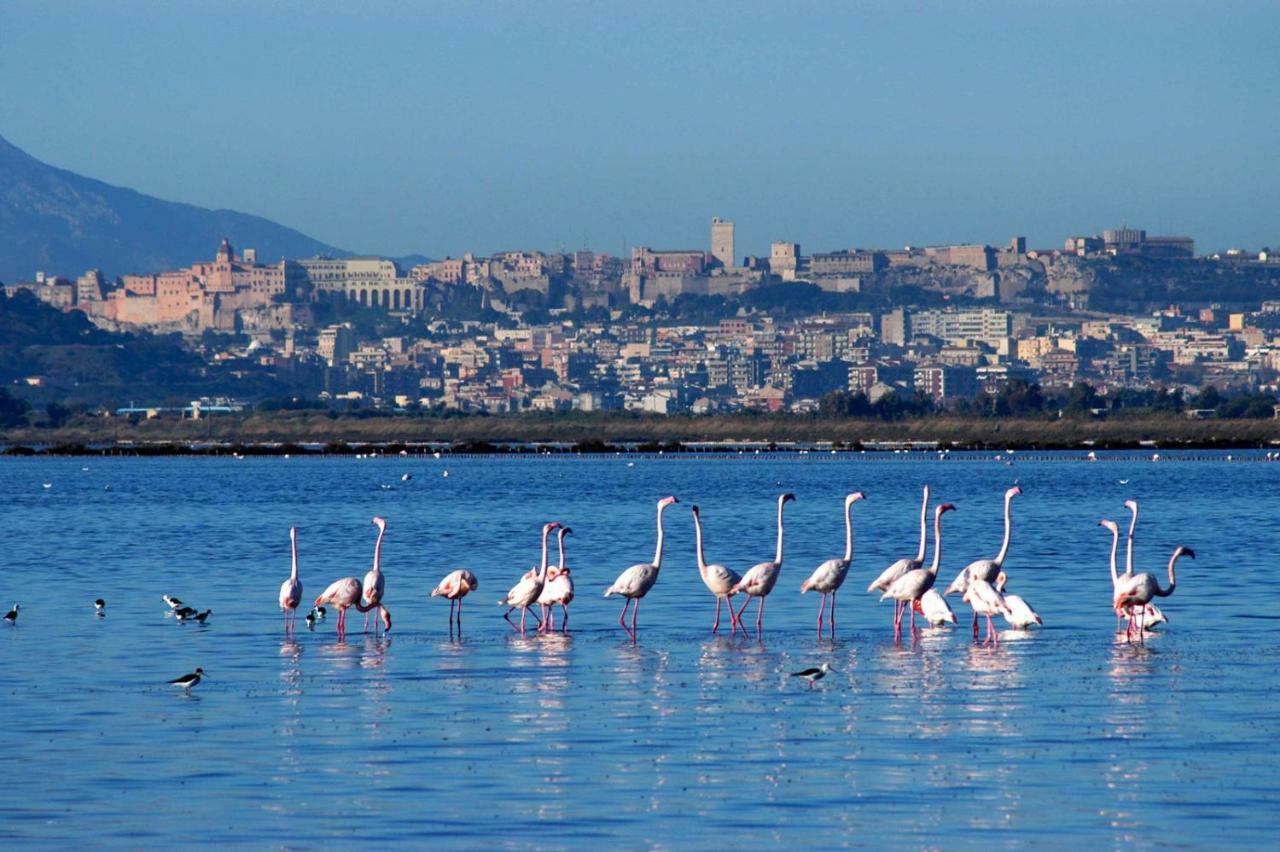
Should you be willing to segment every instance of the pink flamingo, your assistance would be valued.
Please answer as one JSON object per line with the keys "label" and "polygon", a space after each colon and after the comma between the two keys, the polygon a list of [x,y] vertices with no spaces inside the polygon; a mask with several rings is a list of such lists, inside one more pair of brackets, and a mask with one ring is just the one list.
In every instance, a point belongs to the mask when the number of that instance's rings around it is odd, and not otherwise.
{"label": "pink flamingo", "polygon": [[458,569],[445,576],[431,593],[430,597],[443,596],[450,601],[450,629],[452,634],[456,609],[456,617],[459,631],[461,627],[461,599],[474,590],[478,589],[478,580],[472,572],[464,569]]}
{"label": "pink flamingo", "polygon": [[[636,637],[638,609],[639,601],[647,594],[657,581],[662,560],[664,536],[662,517],[666,507],[679,502],[675,496],[669,496],[657,501],[657,543],[653,562],[634,565],[623,571],[609,588],[604,592],[604,598],[616,594],[625,597],[624,606],[619,618],[619,623],[635,642]],[[632,619],[629,629],[625,621],[627,609],[633,602]]]}
{"label": "pink flamingo", "polygon": [[[882,572],[867,588],[868,593],[876,591],[887,591],[891,584],[900,577],[910,571],[922,568],[926,550],[927,526],[927,510],[930,491],[926,484],[923,489],[923,497],[920,515],[920,532],[918,550],[915,558],[905,558],[897,560]],[[894,622],[899,623],[901,616],[898,610],[901,605],[895,605]]]}
{"label": "pink flamingo", "polygon": [[1123,607],[1128,608],[1137,607],[1137,631],[1141,641],[1143,637],[1143,614],[1146,606],[1155,596],[1168,597],[1175,591],[1176,583],[1175,564],[1182,555],[1195,560],[1195,552],[1189,548],[1179,545],[1172,554],[1167,567],[1169,579],[1168,589],[1161,588],[1158,579],[1154,574],[1146,573],[1135,575],[1127,579],[1122,578],[1114,593],[1113,604],[1115,608]]}
{"label": "pink flamingo", "polygon": [[895,635],[900,637],[901,620],[905,610],[910,609],[911,617],[910,628],[913,635],[916,631],[915,621],[916,605],[927,591],[933,588],[940,564],[941,546],[940,519],[944,513],[955,509],[954,504],[944,503],[935,508],[934,531],[935,544],[933,560],[929,569],[916,569],[908,572],[893,582],[881,597],[881,602],[891,598],[896,601],[895,612]]}
{"label": "pink flamingo", "polygon": [[846,529],[846,546],[843,558],[836,558],[825,561],[802,584],[800,588],[802,594],[810,590],[820,591],[821,596],[817,619],[818,634],[822,633],[824,607],[830,595],[830,634],[834,636],[835,626],[834,611],[836,593],[845,581],[851,565],[853,550],[853,535],[851,513],[854,503],[865,498],[864,494],[859,491],[848,494],[844,501],[844,517]]}
{"label": "pink flamingo", "polygon": [[[560,522],[551,522],[544,525],[542,535],[540,568],[526,572],[508,592],[505,598],[498,601],[499,605],[505,605],[509,607],[503,616],[514,629],[524,632],[528,610],[537,600],[543,589],[548,566],[548,538],[552,530],[561,527]],[[518,628],[509,616],[518,607],[522,612],[521,620]],[[542,621],[538,618],[538,626],[541,627]]]}
{"label": "pink flamingo", "polygon": [[703,535],[699,507],[695,504],[692,508],[692,515],[695,527],[696,556],[699,573],[708,590],[716,597],[716,610],[712,633],[717,633],[720,621],[722,602],[727,602],[731,621],[731,636],[735,633],[739,625],[731,599],[731,588],[742,579],[738,573],[720,564],[708,564],[705,560],[703,544]]}
{"label": "pink flamingo", "polygon": [[[374,607],[361,605],[362,586],[358,577],[347,577],[334,582],[314,601],[313,606],[327,605],[338,608],[339,612],[337,631],[340,639],[345,638],[346,633],[345,622],[347,609],[352,608],[367,614]],[[386,629],[390,629],[390,613],[379,604],[380,614]]]}
{"label": "pink flamingo", "polygon": [[296,609],[301,601],[303,587],[298,575],[297,532],[296,527],[291,527],[289,531],[291,546],[292,568],[290,578],[282,583],[279,594],[279,604],[282,610],[286,632],[292,631],[296,617]]}
{"label": "pink flamingo", "polygon": [[[364,598],[364,608],[360,610],[365,613],[365,633],[368,628],[368,612],[375,608],[380,608],[385,588],[385,578],[381,571],[381,554],[382,544],[386,529],[386,521],[380,517],[374,517],[371,522],[378,527],[378,535],[376,541],[372,568],[365,576],[362,588],[362,594]],[[377,624],[375,620],[375,633],[377,628]]]}
{"label": "pink flamingo", "polygon": [[757,636],[761,635],[763,613],[765,599],[777,583],[783,563],[783,509],[786,503],[795,500],[795,494],[784,493],[777,499],[777,531],[775,561],[758,564],[749,569],[738,583],[731,588],[730,593],[745,592],[746,598],[737,614],[738,621],[741,626],[743,612],[753,596],[759,600],[757,616]]}
{"label": "pink flamingo", "polygon": [[936,587],[928,590],[922,596],[914,605],[916,611],[920,613],[931,626],[938,627],[948,623],[957,624],[956,616]]}
{"label": "pink flamingo", "polygon": [[562,611],[562,632],[567,632],[568,617],[567,606],[574,598],[574,586],[570,571],[566,566],[564,540],[566,535],[572,534],[571,528],[562,526],[557,532],[559,557],[558,565],[549,569],[538,603],[544,608],[544,616],[543,629],[549,633],[554,631],[554,606],[560,604]]}
{"label": "pink flamingo", "polygon": [[1012,614],[999,588],[1003,588],[1006,576],[1002,570],[998,575],[994,584],[982,578],[971,579],[967,587],[962,600],[970,604],[976,614],[985,616],[987,623],[987,634],[984,643],[998,644],[998,636],[994,630],[991,617],[999,613],[1008,616]]}
{"label": "pink flamingo", "polygon": [[[1004,492],[1004,536],[1000,550],[994,558],[976,560],[965,567],[956,577],[943,595],[959,594],[963,595],[970,581],[974,579],[982,579],[992,584],[1002,569],[1010,546],[1012,525],[1011,512],[1012,498],[1023,493],[1019,485],[1015,485]],[[978,615],[975,611],[972,624],[974,636],[978,635]]]}

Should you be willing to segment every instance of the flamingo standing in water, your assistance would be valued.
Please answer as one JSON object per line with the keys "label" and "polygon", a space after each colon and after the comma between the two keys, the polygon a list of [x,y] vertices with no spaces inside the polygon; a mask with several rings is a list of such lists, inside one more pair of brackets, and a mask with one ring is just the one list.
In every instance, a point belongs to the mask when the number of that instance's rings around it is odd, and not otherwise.
{"label": "flamingo standing in water", "polygon": [[[867,588],[868,593],[876,591],[885,592],[893,582],[909,571],[922,568],[926,550],[927,524],[927,510],[929,498],[929,488],[926,484],[923,489],[923,497],[920,515],[920,535],[917,553],[914,559],[910,558],[899,559],[888,567]],[[895,608],[894,621],[896,623],[901,619],[897,604]]]}
{"label": "flamingo standing in water", "polygon": [[834,636],[835,626],[834,612],[835,604],[835,595],[847,577],[851,564],[853,552],[853,536],[851,514],[853,503],[866,498],[862,491],[857,491],[847,495],[844,501],[844,517],[846,529],[846,546],[843,558],[833,558],[822,563],[801,585],[801,594],[811,590],[819,591],[821,596],[817,619],[817,625],[819,636],[822,631],[824,605],[830,596],[830,615],[829,620],[831,635]]}
{"label": "flamingo standing in water", "polygon": [[574,598],[574,585],[570,570],[566,565],[564,541],[565,536],[573,533],[571,528],[563,526],[558,529],[558,540],[559,560],[558,565],[550,568],[538,601],[544,610],[543,629],[549,633],[554,631],[554,606],[560,604],[562,611],[562,632],[567,632],[568,617],[567,606]]}
{"label": "flamingo standing in water", "polygon": [[286,632],[292,631],[296,617],[296,608],[300,604],[303,588],[298,576],[297,531],[295,527],[291,527],[289,531],[291,546],[292,569],[290,578],[282,583],[279,594],[279,604],[282,610]]}
{"label": "flamingo standing in water", "polygon": [[1114,608],[1137,606],[1137,630],[1140,640],[1143,638],[1143,614],[1145,607],[1153,597],[1167,597],[1173,594],[1176,586],[1175,564],[1182,555],[1195,560],[1195,552],[1189,548],[1179,545],[1172,554],[1167,567],[1169,579],[1168,589],[1161,588],[1157,577],[1150,573],[1137,574],[1127,579],[1122,577],[1115,591],[1113,601]]}
{"label": "flamingo standing in water", "polygon": [[[503,616],[513,628],[523,633],[525,629],[526,619],[529,607],[536,603],[545,583],[548,564],[548,538],[552,530],[561,527],[560,522],[550,522],[543,526],[541,545],[541,559],[540,568],[525,573],[514,587],[510,589],[505,598],[498,601],[499,605],[504,605],[509,607]],[[521,620],[518,629],[508,616],[518,607],[522,612]],[[535,614],[540,628],[543,621]]]}
{"label": "flamingo standing in water", "polygon": [[[993,584],[998,574],[1003,570],[1003,563],[1007,555],[1011,540],[1011,504],[1013,497],[1022,494],[1021,486],[1015,485],[1005,491],[1004,502],[1004,536],[1000,550],[993,559],[982,559],[972,562],[961,571],[946,590],[945,595],[956,594],[963,595],[972,580],[979,578]],[[975,638],[978,634],[978,614],[975,610],[972,627]]]}
{"label": "flamingo standing in water", "polygon": [[1003,596],[1009,611],[1004,614],[1005,620],[1016,629],[1025,630],[1033,624],[1038,625],[1043,625],[1042,619],[1021,596],[1013,594],[1004,594],[1005,576],[1002,571],[998,578],[996,588]]}
{"label": "flamingo standing in water", "polygon": [[962,600],[970,604],[976,615],[986,616],[987,626],[987,634],[984,643],[998,644],[998,637],[993,628],[992,616],[997,614],[1010,615],[1010,610],[1003,596],[998,589],[1003,587],[1006,578],[1002,570],[998,575],[994,584],[982,578],[970,579]]}
{"label": "flamingo standing in water", "polygon": [[916,611],[920,613],[930,625],[937,627],[947,623],[956,624],[957,620],[955,615],[946,601],[936,588],[929,588],[914,605]]}
{"label": "flamingo standing in water", "polygon": [[461,599],[474,590],[478,589],[478,580],[472,572],[464,569],[458,569],[445,576],[431,593],[430,597],[443,596],[450,601],[450,630],[452,635],[456,610],[456,618],[459,630],[461,629]]}
{"label": "flamingo standing in water", "polygon": [[699,507],[695,504],[692,508],[692,515],[695,527],[696,555],[698,570],[702,580],[708,589],[716,598],[716,610],[712,633],[717,633],[720,621],[722,602],[727,602],[731,623],[731,637],[739,625],[732,601],[732,587],[742,579],[738,573],[720,564],[708,564],[704,558],[703,535]]}
{"label": "flamingo standing in water", "polygon": [[[657,543],[653,562],[634,565],[623,571],[609,588],[604,593],[605,598],[617,593],[625,598],[624,606],[618,622],[629,634],[634,642],[636,638],[636,628],[639,602],[649,591],[658,579],[663,551],[664,532],[662,520],[663,512],[667,506],[679,502],[675,496],[669,496],[657,501]],[[627,609],[634,602],[630,629],[625,620]]]}
{"label": "flamingo standing in water", "polygon": [[758,564],[749,569],[738,583],[731,587],[730,593],[744,592],[747,596],[737,614],[738,621],[741,626],[743,612],[753,596],[759,600],[757,616],[757,636],[761,635],[763,613],[765,599],[777,583],[783,563],[783,509],[786,503],[795,500],[795,495],[791,493],[784,493],[777,499],[777,532],[775,560]]}
{"label": "flamingo standing in water", "polygon": [[[364,598],[364,607],[361,611],[365,613],[365,633],[368,628],[368,612],[376,607],[380,609],[385,587],[385,578],[381,571],[381,550],[386,528],[386,521],[380,517],[374,517],[371,522],[378,527],[378,535],[376,541],[372,568],[365,576],[362,589],[362,594]],[[375,633],[377,629],[377,623],[375,619]]]}
{"label": "flamingo standing in water", "polygon": [[935,508],[934,529],[934,557],[929,569],[916,569],[908,572],[893,582],[881,597],[881,602],[891,598],[896,601],[895,612],[895,635],[900,637],[901,620],[905,610],[910,609],[911,617],[910,628],[914,636],[916,630],[915,623],[916,604],[927,591],[931,590],[936,580],[941,558],[941,542],[940,519],[944,513],[955,509],[954,504],[944,503]]}
{"label": "flamingo standing in water", "polygon": [[[337,607],[339,611],[337,626],[337,632],[340,639],[346,638],[345,622],[347,609],[354,608],[366,614],[375,607],[361,605],[362,584],[358,577],[347,577],[334,582],[314,601],[313,606],[318,607],[325,605]],[[377,605],[386,629],[390,630],[390,615],[383,606]]]}
{"label": "flamingo standing in water", "polygon": [[[1133,576],[1133,559],[1134,537],[1138,517],[1139,509],[1137,501],[1131,499],[1124,502],[1124,506],[1131,511],[1132,517],[1128,532],[1126,551],[1126,569],[1120,580],[1127,580]],[[1167,623],[1168,619],[1154,603],[1148,603],[1143,609],[1142,613],[1144,629],[1149,629],[1161,623]],[[1131,622],[1133,617],[1132,607],[1127,611],[1116,610],[1117,624],[1118,629],[1120,619],[1127,615]]]}

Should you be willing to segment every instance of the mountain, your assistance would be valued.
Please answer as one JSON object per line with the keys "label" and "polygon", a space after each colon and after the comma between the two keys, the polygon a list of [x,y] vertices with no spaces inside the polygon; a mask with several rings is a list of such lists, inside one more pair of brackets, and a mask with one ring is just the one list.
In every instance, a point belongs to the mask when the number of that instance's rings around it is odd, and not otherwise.
{"label": "mountain", "polygon": [[38,269],[72,278],[95,266],[109,276],[127,273],[148,273],[177,268],[212,258],[223,236],[238,248],[254,247],[261,263],[285,257],[308,257],[318,254],[345,256],[349,254],[284,226],[256,216],[228,210],[212,210],[159,199],[44,164],[0,137],[0,281],[31,280]]}

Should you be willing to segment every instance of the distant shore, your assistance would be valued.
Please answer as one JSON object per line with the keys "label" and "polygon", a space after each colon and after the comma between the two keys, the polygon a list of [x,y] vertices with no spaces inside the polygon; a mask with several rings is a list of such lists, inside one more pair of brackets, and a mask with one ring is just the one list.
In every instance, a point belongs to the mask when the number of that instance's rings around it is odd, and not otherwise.
{"label": "distant shore", "polygon": [[644,416],[616,413],[438,417],[389,417],[331,416],[313,412],[283,412],[270,414],[224,415],[198,421],[156,418],[132,423],[123,419],[79,418],[58,429],[29,428],[4,432],[0,439],[6,453],[108,454],[335,453],[362,453],[371,444],[397,451],[408,448],[446,452],[506,452],[735,451],[742,448],[868,450],[917,449],[985,450],[1126,449],[1154,448],[1215,449],[1280,447],[1280,420],[1193,420],[1178,416],[1101,419],[975,419],[934,416],[896,422],[789,415]]}

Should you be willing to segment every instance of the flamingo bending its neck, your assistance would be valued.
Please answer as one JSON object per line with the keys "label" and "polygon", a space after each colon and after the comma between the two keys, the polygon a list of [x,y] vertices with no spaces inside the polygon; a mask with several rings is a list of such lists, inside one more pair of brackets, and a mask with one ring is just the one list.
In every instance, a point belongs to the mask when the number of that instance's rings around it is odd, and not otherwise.
{"label": "flamingo bending its neck", "polygon": [[459,631],[461,630],[461,612],[462,598],[472,591],[478,589],[478,580],[472,572],[464,569],[458,569],[445,576],[431,593],[430,597],[443,596],[450,601],[450,630],[452,635],[456,610],[456,619]]}
{"label": "flamingo bending its neck", "polygon": [[941,553],[941,533],[940,520],[944,513],[955,509],[954,504],[944,503],[935,508],[934,529],[934,554],[932,563],[929,569],[916,569],[906,573],[892,583],[882,596],[881,601],[893,598],[896,602],[894,627],[896,636],[900,637],[901,620],[905,609],[910,609],[911,615],[910,628],[914,636],[916,629],[915,622],[916,604],[925,593],[933,588],[940,565]]}
{"label": "flamingo bending its neck", "polygon": [[[611,586],[604,593],[605,598],[615,594],[625,597],[624,606],[619,618],[619,623],[629,634],[633,641],[636,639],[637,619],[639,601],[647,594],[657,581],[660,569],[664,545],[663,513],[666,507],[679,502],[675,496],[669,496],[657,501],[657,542],[653,563],[643,563],[631,566],[621,573]],[[627,608],[634,603],[630,628],[626,623]]]}
{"label": "flamingo bending its neck", "polygon": [[914,604],[916,611],[920,613],[930,625],[937,627],[947,623],[956,624],[958,620],[944,598],[935,587],[928,590]]}
{"label": "flamingo bending its neck", "polygon": [[[317,597],[313,603],[314,608],[324,605],[337,607],[339,611],[337,626],[337,632],[340,639],[346,638],[345,622],[347,610],[351,608],[366,614],[375,607],[362,605],[361,601],[362,585],[358,577],[347,577],[330,584],[321,595]],[[390,616],[383,606],[378,605],[385,627],[390,630]]]}
{"label": "flamingo bending its neck", "polygon": [[997,580],[996,588],[1003,596],[1009,611],[1003,615],[1005,619],[1015,629],[1024,630],[1033,625],[1043,625],[1042,619],[1022,597],[1014,594],[1004,594],[1004,589],[1007,578],[1002,571]]}
{"label": "flamingo bending its neck", "polygon": [[765,599],[777,583],[783,563],[783,509],[786,503],[795,500],[795,495],[791,493],[784,493],[777,498],[777,526],[775,559],[770,562],[759,563],[748,570],[743,576],[731,589],[731,593],[744,592],[747,597],[736,614],[740,626],[743,612],[753,596],[759,600],[757,616],[757,636],[761,635],[763,613]]}
{"label": "flamingo bending its neck", "polygon": [[1113,604],[1115,608],[1136,606],[1137,631],[1141,641],[1143,634],[1143,613],[1146,606],[1155,597],[1168,597],[1174,593],[1176,586],[1175,566],[1178,559],[1183,556],[1195,559],[1195,552],[1189,548],[1179,545],[1174,551],[1168,563],[1169,587],[1161,588],[1157,577],[1150,573],[1138,574],[1128,578],[1121,578],[1114,594]]}
{"label": "flamingo bending its neck", "polygon": [[[923,496],[920,514],[920,530],[918,550],[914,559],[910,558],[899,559],[883,571],[867,588],[868,593],[876,591],[886,592],[893,582],[909,571],[922,568],[926,550],[927,526],[927,513],[930,490],[927,484],[923,488]],[[895,605],[894,622],[898,623],[900,619],[899,605]]]}
{"label": "flamingo bending its neck", "polygon": [[290,578],[282,583],[279,594],[279,603],[283,614],[286,632],[292,631],[296,617],[296,608],[300,603],[303,590],[298,574],[297,533],[296,527],[291,527],[289,531],[291,546],[291,554],[292,566]]}
{"label": "flamingo bending its neck", "polygon": [[716,612],[711,634],[717,633],[720,622],[722,603],[727,601],[731,624],[731,636],[740,626],[732,602],[732,588],[742,579],[739,574],[723,565],[707,563],[704,556],[703,533],[699,507],[695,504],[692,508],[692,516],[695,528],[696,556],[698,572],[707,589],[716,597]]}
{"label": "flamingo bending its neck", "polygon": [[824,606],[830,596],[830,611],[829,624],[832,637],[835,631],[835,596],[845,580],[850,569],[853,553],[853,533],[851,516],[853,503],[867,498],[863,492],[857,491],[847,495],[844,500],[844,517],[846,529],[846,546],[843,558],[833,558],[822,563],[801,585],[801,594],[813,589],[821,593],[820,603],[817,618],[817,625],[819,636],[822,631]]}

